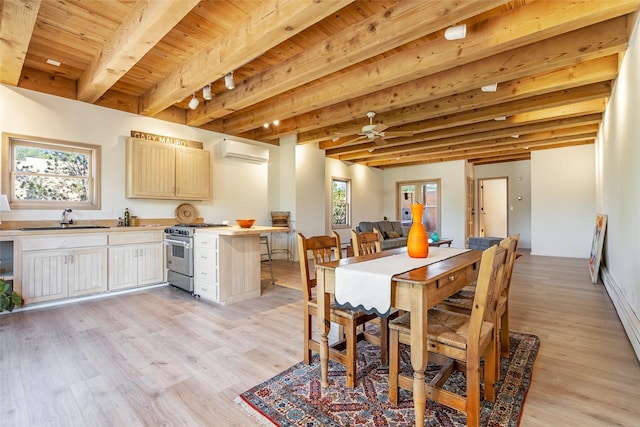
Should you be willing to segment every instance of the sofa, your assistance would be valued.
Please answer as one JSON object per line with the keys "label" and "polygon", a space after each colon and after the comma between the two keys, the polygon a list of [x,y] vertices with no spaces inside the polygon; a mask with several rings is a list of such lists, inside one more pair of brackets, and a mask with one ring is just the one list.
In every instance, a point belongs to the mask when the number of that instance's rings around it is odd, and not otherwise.
{"label": "sofa", "polygon": [[376,229],[380,232],[383,240],[381,245],[383,250],[406,246],[407,244],[407,238],[410,227],[402,225],[400,221],[393,221],[383,220],[374,222],[364,221],[360,222],[356,229],[357,233],[364,232],[370,232]]}

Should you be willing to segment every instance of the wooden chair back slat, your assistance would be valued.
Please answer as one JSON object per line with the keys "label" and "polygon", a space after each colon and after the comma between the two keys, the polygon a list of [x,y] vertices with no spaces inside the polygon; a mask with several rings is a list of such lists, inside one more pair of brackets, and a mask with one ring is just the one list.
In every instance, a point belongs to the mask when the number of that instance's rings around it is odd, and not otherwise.
{"label": "wooden chair back slat", "polygon": [[341,260],[341,247],[339,235],[334,231],[332,236],[314,236],[307,239],[302,233],[298,233],[298,246],[301,274],[302,285],[305,301],[306,302],[313,298],[313,289],[317,284],[315,276],[311,271],[315,272],[315,265],[334,260]]}
{"label": "wooden chair back slat", "polygon": [[370,232],[363,232],[359,233],[354,230],[351,230],[353,251],[355,256],[370,254],[382,251],[381,242],[382,240],[381,235],[377,229],[375,229]]}
{"label": "wooden chair back slat", "polygon": [[488,312],[493,310],[494,314],[497,304],[497,300],[504,275],[504,267],[507,253],[505,248],[501,246],[494,246],[484,251],[482,257],[479,270],[473,306],[470,316],[469,328],[467,336],[467,345],[479,345],[479,340],[482,324],[485,319],[491,318]]}

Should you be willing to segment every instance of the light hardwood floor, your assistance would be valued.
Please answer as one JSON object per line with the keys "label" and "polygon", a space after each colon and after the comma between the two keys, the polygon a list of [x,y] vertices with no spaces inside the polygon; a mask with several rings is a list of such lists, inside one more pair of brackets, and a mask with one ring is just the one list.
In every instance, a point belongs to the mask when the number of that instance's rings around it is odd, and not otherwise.
{"label": "light hardwood floor", "polygon": [[[238,394],[267,379],[302,359],[302,308],[300,290],[269,284],[267,269],[263,269],[263,293],[261,297],[233,305],[221,306],[196,299],[177,289],[162,287],[94,300],[0,316],[0,426],[252,426],[256,422],[233,402]],[[586,260],[529,256],[525,254],[516,262],[511,295],[511,329],[537,334],[543,342],[534,369],[534,379],[525,404],[521,426],[640,426],[640,366],[603,286],[591,284]],[[295,288],[299,280],[299,264],[276,260],[273,270],[277,283]]]}

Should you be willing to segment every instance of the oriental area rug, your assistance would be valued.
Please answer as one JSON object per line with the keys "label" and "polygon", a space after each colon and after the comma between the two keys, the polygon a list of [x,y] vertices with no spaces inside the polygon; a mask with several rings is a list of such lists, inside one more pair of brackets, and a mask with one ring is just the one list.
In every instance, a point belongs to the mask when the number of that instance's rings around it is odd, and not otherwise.
{"label": "oriental area rug", "polygon": [[[261,384],[250,389],[236,398],[236,402],[253,415],[261,425],[288,427],[293,426],[372,426],[411,426],[415,423],[411,391],[400,389],[398,407],[388,401],[388,366],[380,364],[379,348],[363,341],[358,343],[357,382],[355,389],[346,388],[344,366],[329,360],[329,387],[322,389],[320,383],[320,366],[317,354],[310,365],[300,362]],[[496,403],[481,400],[481,426],[518,426],[525,398],[530,385],[533,366],[540,344],[539,338],[534,335],[510,332],[510,357],[501,361],[501,379],[497,386]],[[466,426],[465,414],[428,400],[424,426]],[[465,389],[464,376],[456,371],[447,381],[445,388],[459,393]],[[401,371],[411,372],[408,346],[401,345]],[[437,373],[438,366],[430,364],[426,373],[427,381]]]}

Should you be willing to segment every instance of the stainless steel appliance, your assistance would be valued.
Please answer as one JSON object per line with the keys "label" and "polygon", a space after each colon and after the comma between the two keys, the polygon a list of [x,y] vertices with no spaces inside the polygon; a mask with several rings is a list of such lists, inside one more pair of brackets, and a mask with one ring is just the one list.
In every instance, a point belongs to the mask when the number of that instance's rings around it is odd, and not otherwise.
{"label": "stainless steel appliance", "polygon": [[176,287],[180,288],[193,294],[194,288],[194,236],[196,228],[209,227],[221,227],[226,226],[223,224],[198,223],[194,224],[177,224],[173,226],[164,228],[164,243],[166,247],[166,258],[167,278],[168,283]]}

